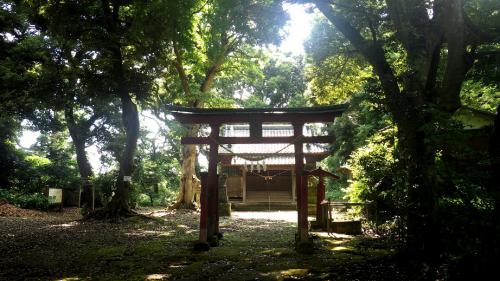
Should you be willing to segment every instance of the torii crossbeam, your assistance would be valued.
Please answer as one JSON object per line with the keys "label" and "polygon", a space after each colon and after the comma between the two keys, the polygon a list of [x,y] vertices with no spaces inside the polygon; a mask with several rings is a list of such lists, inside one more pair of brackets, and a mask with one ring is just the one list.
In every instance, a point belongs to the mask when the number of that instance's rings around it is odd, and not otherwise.
{"label": "torii crossbeam", "polygon": [[[308,143],[332,143],[335,139],[331,136],[303,136],[303,127],[305,123],[331,123],[347,109],[347,104],[329,106],[302,108],[259,108],[237,109],[206,109],[172,106],[167,107],[168,112],[173,115],[176,120],[184,124],[208,124],[212,130],[208,137],[185,137],[181,139],[181,144],[209,144],[208,175],[202,175],[202,189],[199,242],[206,244],[216,236],[220,236],[219,232],[217,207],[218,203],[218,182],[217,178],[218,146],[224,144],[255,144],[290,143],[294,144],[296,184],[296,191],[298,218],[298,228],[297,243],[309,243],[307,211],[307,176],[303,176],[304,172],[304,161],[303,144]],[[262,123],[292,123],[294,130],[293,136],[281,137],[262,137]],[[220,126],[225,123],[248,123],[250,127],[250,137],[219,137]]]}

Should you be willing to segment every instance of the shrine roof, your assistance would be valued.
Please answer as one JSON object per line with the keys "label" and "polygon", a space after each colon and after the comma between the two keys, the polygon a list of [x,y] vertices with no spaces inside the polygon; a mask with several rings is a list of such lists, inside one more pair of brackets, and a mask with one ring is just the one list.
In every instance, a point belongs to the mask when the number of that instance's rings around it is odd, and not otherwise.
{"label": "shrine roof", "polygon": [[[292,165],[296,162],[294,157],[295,151],[293,144],[287,143],[272,143],[270,144],[257,143],[253,144],[242,144],[220,145],[218,149],[219,155],[227,155],[232,156],[230,164],[237,165],[254,162],[265,163],[269,165]],[[263,123],[262,128],[262,135],[265,137],[293,136],[293,126],[290,124]],[[324,158],[330,154],[329,146],[323,144],[309,143],[303,145],[303,153],[308,157],[313,157],[320,160]],[[221,127],[221,137],[244,137],[249,136],[249,126],[242,124],[232,124]],[[304,126],[303,130],[304,136],[312,136],[323,129],[316,127],[316,124],[308,124],[311,126]]]}
{"label": "shrine roof", "polygon": [[[222,154],[251,155],[273,155],[277,157],[281,156],[285,157],[288,156],[293,158],[294,152],[294,147],[292,144],[282,143],[276,143],[268,144],[256,143],[254,144],[241,144],[223,145],[219,146],[219,153]],[[262,135],[265,137],[270,137],[293,136],[293,126],[290,124],[268,124],[264,123],[262,127]],[[221,128],[221,137],[248,137],[250,133],[249,125],[237,124],[229,124],[231,125],[226,125]],[[304,154],[321,154],[328,153],[329,149],[328,145],[310,143],[312,144],[304,144]],[[303,126],[303,132],[305,136],[311,136],[315,134],[313,124],[310,126]],[[317,131],[322,129],[316,128]]]}

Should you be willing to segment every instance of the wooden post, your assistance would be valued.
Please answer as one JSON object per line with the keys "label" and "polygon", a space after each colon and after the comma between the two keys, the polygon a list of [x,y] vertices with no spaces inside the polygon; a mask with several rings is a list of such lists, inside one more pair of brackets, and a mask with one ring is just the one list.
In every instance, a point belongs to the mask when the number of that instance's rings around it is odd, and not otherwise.
{"label": "wooden post", "polygon": [[94,211],[95,209],[95,189],[90,179],[88,178],[84,178],[82,179],[83,185],[83,190],[80,194],[79,203],[79,207],[80,205],[81,200],[82,201],[87,204],[89,204],[85,207],[90,211]]}
{"label": "wooden post", "polygon": [[208,180],[208,175],[205,171],[200,173],[201,179],[201,184],[200,205],[201,210],[200,213],[200,223],[199,242],[203,243],[207,243],[207,218],[208,204],[208,200],[207,191],[208,185],[207,178]]}
{"label": "wooden post", "polygon": [[300,222],[301,230],[301,241],[308,241],[309,236],[308,235],[308,227],[309,229],[308,220],[308,189],[307,191],[308,183],[308,176],[304,174],[301,177],[301,195],[300,202],[302,214],[301,217],[301,224]]}
{"label": "wooden post", "polygon": [[303,143],[300,138],[302,137],[303,123],[297,122],[293,123],[294,129],[294,135],[295,141],[294,145],[295,153],[295,173],[297,196],[298,222],[298,242],[304,242],[308,241],[308,234],[307,211],[307,186],[303,184],[308,182],[303,180],[304,176],[303,174],[304,168]]}
{"label": "wooden post", "polygon": [[247,175],[246,168],[244,167],[242,167],[241,172],[241,178],[242,195],[242,202],[245,203],[246,201],[246,173]]}
{"label": "wooden post", "polygon": [[[218,180],[217,173],[218,151],[218,144],[212,141],[209,146],[208,173],[207,179],[208,185],[208,200],[209,202],[207,226],[207,238],[211,245],[214,246],[218,245],[216,236],[218,234],[218,216],[217,212],[218,204]],[[214,139],[218,136],[219,132],[219,124],[211,124],[211,135]]]}
{"label": "wooden post", "polygon": [[215,215],[214,234],[219,238],[221,238],[222,235],[219,230],[219,221],[220,217],[219,210],[219,187],[218,182],[219,184],[219,179],[220,175],[217,175],[217,183],[215,191],[215,211],[214,209]]}
{"label": "wooden post", "polygon": [[321,205],[322,220],[319,222],[322,229],[328,231],[329,231],[329,227],[328,229],[329,223],[329,210],[330,206],[329,201],[324,200],[321,204],[320,207]]}
{"label": "wooden post", "polygon": [[321,204],[325,198],[325,185],[324,178],[323,176],[319,176],[318,185],[317,184],[316,209],[316,221],[319,225],[323,220],[323,214],[321,206]]}
{"label": "wooden post", "polygon": [[262,120],[260,120],[257,118],[256,118],[252,120],[249,125],[250,125],[250,137],[253,138],[261,138],[262,136]]}

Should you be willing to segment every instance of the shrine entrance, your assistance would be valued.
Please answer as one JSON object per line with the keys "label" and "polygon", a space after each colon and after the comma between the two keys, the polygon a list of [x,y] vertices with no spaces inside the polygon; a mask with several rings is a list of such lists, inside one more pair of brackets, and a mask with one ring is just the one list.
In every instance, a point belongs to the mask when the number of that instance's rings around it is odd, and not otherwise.
{"label": "shrine entrance", "polygon": [[[208,250],[211,245],[217,245],[217,240],[223,236],[219,229],[218,202],[218,183],[217,166],[219,162],[219,146],[223,145],[246,144],[293,144],[294,167],[293,172],[295,176],[295,195],[297,204],[298,226],[296,237],[296,245],[298,250],[312,246],[308,231],[307,181],[309,174],[304,168],[305,159],[304,144],[328,144],[334,142],[334,138],[330,136],[304,136],[303,131],[304,123],[331,123],[347,109],[347,104],[305,108],[260,108],[238,109],[206,109],[172,106],[168,106],[167,110],[173,115],[176,120],[183,124],[207,124],[210,128],[210,136],[202,137],[185,137],[180,141],[184,145],[209,145],[208,172],[201,174],[201,207],[199,240],[195,247],[199,250]],[[293,134],[289,136],[263,136],[262,129],[264,123],[290,123],[293,127]],[[249,124],[249,136],[220,137],[220,125],[228,123],[238,123]]]}
{"label": "shrine entrance", "polygon": [[246,179],[246,195],[245,202],[263,202],[268,203],[273,202],[280,202],[289,203],[293,201],[291,171],[285,170],[266,170],[268,171],[256,172],[247,172]]}

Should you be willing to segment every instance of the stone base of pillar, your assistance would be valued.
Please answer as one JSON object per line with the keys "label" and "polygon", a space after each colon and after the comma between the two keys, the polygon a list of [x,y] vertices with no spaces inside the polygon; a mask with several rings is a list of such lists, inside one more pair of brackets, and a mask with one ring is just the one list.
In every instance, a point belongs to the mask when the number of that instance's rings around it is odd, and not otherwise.
{"label": "stone base of pillar", "polygon": [[217,233],[216,235],[210,236],[208,239],[208,243],[210,246],[211,247],[218,247],[219,245],[219,237]]}
{"label": "stone base of pillar", "polygon": [[231,203],[221,202],[219,202],[219,206],[218,211],[220,217],[226,217],[231,216]]}
{"label": "stone base of pillar", "polygon": [[305,240],[301,240],[298,234],[298,232],[295,237],[295,249],[298,253],[305,254],[310,254],[314,253],[315,249],[313,239],[312,237],[309,237]]}
{"label": "stone base of pillar", "polygon": [[209,243],[205,242],[199,242],[201,241],[197,242],[196,242],[194,246],[194,251],[207,251],[211,248],[210,247]]}
{"label": "stone base of pillar", "polygon": [[324,227],[322,222],[315,221],[311,221],[310,223],[311,227],[311,229],[318,230],[324,230],[325,227]]}

